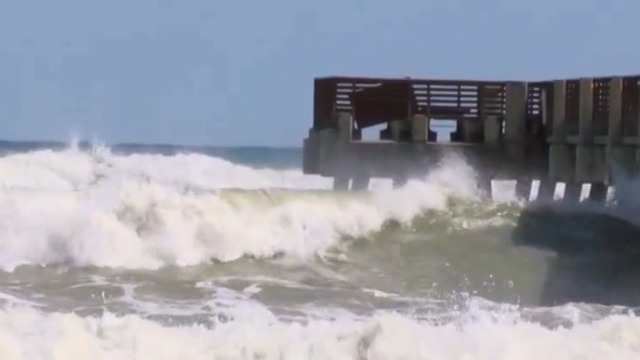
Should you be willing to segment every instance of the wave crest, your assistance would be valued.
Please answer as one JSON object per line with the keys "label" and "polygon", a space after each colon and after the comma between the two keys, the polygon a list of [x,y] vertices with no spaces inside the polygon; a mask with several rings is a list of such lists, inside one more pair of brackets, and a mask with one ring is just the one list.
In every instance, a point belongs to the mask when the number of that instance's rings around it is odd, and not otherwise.
{"label": "wave crest", "polygon": [[75,266],[96,266],[138,268],[155,268],[167,265],[187,266],[215,260],[232,261],[244,256],[267,257],[283,254],[304,258],[324,251],[340,242],[342,236],[359,237],[380,229],[387,220],[408,221],[426,209],[444,209],[450,196],[475,197],[476,191],[472,172],[463,162],[454,160],[437,168],[422,180],[410,181],[405,187],[393,190],[383,181],[376,181],[373,192],[364,194],[352,193],[342,194],[326,191],[330,184],[330,179],[304,175],[298,170],[257,169],[202,155],[184,154],[169,156],[136,154],[127,156],[111,154],[108,149],[79,150],[73,148],[62,151],[45,150],[0,157],[0,171],[3,187],[0,197],[0,267],[9,270],[24,264],[46,265],[63,263]]}

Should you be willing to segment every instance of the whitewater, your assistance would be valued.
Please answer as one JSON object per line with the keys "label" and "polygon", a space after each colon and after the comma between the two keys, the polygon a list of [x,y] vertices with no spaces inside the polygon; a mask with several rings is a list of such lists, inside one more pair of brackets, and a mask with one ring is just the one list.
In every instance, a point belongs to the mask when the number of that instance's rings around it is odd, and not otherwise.
{"label": "whitewater", "polygon": [[638,205],[633,194],[639,182],[632,179],[616,187],[616,197],[627,202],[613,209],[592,205],[568,209],[560,205],[546,205],[537,210],[509,195],[510,185],[494,183],[497,199],[485,199],[476,185],[474,169],[455,156],[434,167],[424,178],[414,179],[398,189],[385,179],[374,179],[368,192],[332,192],[332,179],[301,174],[299,149],[227,148],[221,149],[136,146],[1,144],[0,154],[0,360],[61,359],[356,359],[360,360],[405,359],[640,359],[640,319],[635,315],[640,296],[640,262],[634,249],[610,245],[638,239]]}

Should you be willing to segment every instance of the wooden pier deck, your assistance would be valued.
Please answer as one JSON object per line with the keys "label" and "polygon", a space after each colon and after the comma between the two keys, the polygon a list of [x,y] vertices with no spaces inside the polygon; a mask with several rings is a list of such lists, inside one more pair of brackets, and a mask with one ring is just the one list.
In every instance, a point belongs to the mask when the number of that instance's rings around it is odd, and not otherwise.
{"label": "wooden pier deck", "polygon": [[[576,197],[584,184],[590,184],[590,199],[602,199],[614,177],[619,174],[633,175],[640,169],[640,75],[592,77],[529,82],[523,81],[495,81],[382,78],[328,77],[315,79],[313,125],[304,141],[304,173],[334,177],[334,188],[366,189],[371,177],[393,178],[396,184],[401,184],[410,177],[422,175],[448,153],[460,153],[482,176],[481,181],[489,182],[493,179],[517,180],[520,196],[528,196],[533,180],[540,180],[540,196],[551,196],[558,182],[565,183],[565,198]],[[436,134],[430,127],[434,120],[451,120],[457,126],[448,143],[436,142]],[[362,140],[362,130],[376,126],[383,126],[376,141]]]}

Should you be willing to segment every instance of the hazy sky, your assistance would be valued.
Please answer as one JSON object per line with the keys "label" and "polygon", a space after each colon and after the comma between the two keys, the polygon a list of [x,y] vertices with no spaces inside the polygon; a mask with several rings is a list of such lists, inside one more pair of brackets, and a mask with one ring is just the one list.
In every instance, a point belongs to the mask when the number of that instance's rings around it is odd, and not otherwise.
{"label": "hazy sky", "polygon": [[179,1],[127,0],[96,1],[78,0],[35,1],[25,0],[1,0],[0,11],[0,138],[23,140],[67,140],[72,133],[109,142],[150,142],[221,145],[300,145],[311,123],[312,79],[317,76],[344,74],[427,77],[535,79],[587,75],[640,73],[640,0],[400,0],[246,1],[185,0]]}

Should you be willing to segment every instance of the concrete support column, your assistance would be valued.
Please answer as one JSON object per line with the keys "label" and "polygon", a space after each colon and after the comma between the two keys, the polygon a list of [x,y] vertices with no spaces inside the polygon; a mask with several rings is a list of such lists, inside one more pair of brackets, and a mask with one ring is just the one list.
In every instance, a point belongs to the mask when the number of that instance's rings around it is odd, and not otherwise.
{"label": "concrete support column", "polygon": [[593,79],[589,78],[582,78],[579,84],[579,130],[577,135],[576,156],[575,182],[579,183],[592,182],[599,182],[603,181],[605,176],[604,157],[604,149],[600,146],[594,145],[593,112]]}
{"label": "concrete support column", "polygon": [[499,141],[500,131],[500,124],[496,116],[486,116],[484,119],[484,145],[490,145],[497,146]]}
{"label": "concrete support column", "polygon": [[578,202],[582,199],[580,199],[582,191],[583,185],[582,183],[578,183],[572,182],[574,183],[565,183],[565,188],[563,197],[563,201],[572,202]]}
{"label": "concrete support column", "polygon": [[335,130],[335,139],[334,150],[332,158],[334,178],[334,190],[348,190],[350,182],[349,164],[351,160],[349,149],[352,138],[353,124],[353,120],[351,114],[346,112],[339,112],[337,115],[337,127]]}
{"label": "concrete support column", "polygon": [[370,181],[370,174],[362,172],[358,172],[354,177],[352,181],[352,190],[357,191],[361,191],[368,190],[369,185]]}
{"label": "concrete support column", "polygon": [[352,139],[353,127],[353,119],[351,114],[347,112],[339,112],[337,115],[337,125],[338,137],[341,143],[346,144],[350,143]]}
{"label": "concrete support column", "polygon": [[520,176],[516,180],[516,198],[529,200],[531,191],[532,176],[525,167],[525,157],[524,148],[526,137],[526,111],[528,92],[528,86],[526,82],[508,82],[506,85],[506,95],[505,104],[506,108],[505,121],[505,140],[506,150],[512,163],[517,165],[514,169]]}
{"label": "concrete support column", "polygon": [[617,145],[622,144],[623,138],[622,109],[622,102],[623,80],[621,77],[613,77],[610,82],[609,87],[609,103],[608,126],[608,144],[613,145]]}
{"label": "concrete support column", "polygon": [[344,174],[335,174],[334,176],[334,180],[333,189],[339,191],[348,190],[350,185],[350,178],[348,175]]}
{"label": "concrete support column", "polygon": [[606,201],[607,194],[609,188],[607,184],[603,183],[591,183],[589,192],[588,197],[590,201],[597,202],[602,202]]}
{"label": "concrete support column", "polygon": [[506,85],[506,94],[505,105],[506,109],[505,118],[505,141],[509,152],[516,158],[520,158],[523,154],[526,131],[526,114],[527,94],[528,88],[526,82],[508,82]]}
{"label": "concrete support column", "polygon": [[[499,151],[501,125],[498,118],[494,115],[486,116],[482,119],[484,146],[488,151],[493,152]],[[489,198],[492,198],[492,182],[497,174],[493,168],[483,168],[476,180],[477,185],[480,191]]]}
{"label": "concrete support column", "polygon": [[608,164],[607,168],[608,172],[607,181],[608,184],[614,184],[616,176],[633,176],[637,160],[637,148],[632,145],[610,145],[607,149],[607,158]]}
{"label": "concrete support column", "polygon": [[579,82],[579,129],[578,131],[579,143],[583,144],[592,142],[594,137],[593,120],[593,78],[582,78]]}
{"label": "concrete support column", "polygon": [[533,179],[530,177],[527,176],[516,179],[515,194],[517,198],[522,200],[529,201],[531,198]]}
{"label": "concrete support column", "polygon": [[[562,136],[564,130],[562,127],[558,128],[548,128],[551,125],[556,126],[555,119],[553,119],[553,123],[548,119],[554,116],[555,111],[563,113],[557,115],[564,119],[564,106],[559,109],[550,109],[548,104],[553,104],[555,103],[548,98],[553,94],[557,94],[555,90],[550,92],[546,89],[542,89],[541,96],[540,111],[541,109],[544,124],[551,133],[552,137],[545,139],[550,143],[552,143],[553,136],[558,131]],[[547,165],[548,163],[547,174],[539,179],[539,184],[536,199],[538,201],[545,202],[554,201],[557,186],[557,182],[554,177],[550,176],[551,156],[552,155],[548,154]],[[563,93],[565,90],[564,86],[557,87],[557,85],[554,90],[558,89]],[[554,150],[558,151],[557,146]]]}
{"label": "concrete support column", "polygon": [[407,128],[407,121],[403,120],[394,120],[389,123],[389,126],[391,134],[391,140],[399,142],[403,140],[403,133]]}
{"label": "concrete support column", "polygon": [[[555,193],[557,184],[555,180],[549,177],[549,168],[547,168],[547,173],[539,179],[539,185],[536,200],[545,202],[554,200]],[[542,89],[541,94],[540,110],[542,115],[543,123],[544,126],[549,126],[550,124],[549,118],[550,114],[553,110],[550,111],[549,106],[549,100],[548,96],[550,96],[548,89]],[[549,159],[546,159],[548,164],[550,164]]]}
{"label": "concrete support column", "polygon": [[409,178],[409,174],[411,163],[411,151],[410,149],[414,146],[410,147],[400,146],[393,150],[392,151],[396,154],[393,156],[392,175],[393,183],[393,187],[396,188],[404,186],[408,182]]}
{"label": "concrete support column", "polygon": [[477,119],[468,119],[459,121],[458,123],[461,128],[462,138],[462,142],[471,143],[476,143],[482,140],[482,134],[484,125],[483,122]]}
{"label": "concrete support column", "polygon": [[371,157],[368,152],[364,151],[356,145],[354,145],[351,150],[352,161],[349,164],[348,172],[351,178],[351,190],[356,191],[364,191],[368,190],[370,182],[374,169],[374,163],[377,159]]}
{"label": "concrete support column", "polygon": [[[395,156],[393,157],[394,161],[393,167],[394,171],[393,178],[393,187],[396,188],[405,185],[408,180],[408,170],[404,160],[406,160],[401,151],[401,147],[394,150],[400,152]],[[405,120],[394,120],[390,122],[389,126],[391,130],[391,140],[398,142],[403,142],[403,132],[407,130],[409,125],[409,122]]]}
{"label": "concrete support column", "polygon": [[394,151],[392,170],[393,187],[396,188],[404,186],[408,182],[412,163],[411,160],[412,152],[411,154],[411,149],[415,148],[413,145],[411,146],[402,146],[390,151]]}
{"label": "concrete support column", "polygon": [[309,130],[308,137],[303,140],[303,174],[314,174],[320,172],[320,143],[319,138],[314,129],[313,128]]}
{"label": "concrete support column", "polygon": [[556,191],[557,185],[556,181],[552,179],[545,178],[539,180],[539,186],[537,195],[536,199],[540,201],[549,201],[554,200],[555,193]]}
{"label": "concrete support column", "polygon": [[[636,152],[635,161],[632,168],[632,172],[636,177],[640,171],[640,147],[636,146]],[[637,126],[638,131],[636,135],[637,139],[640,139],[640,109],[639,109],[636,115],[636,119],[635,119]],[[640,103],[640,92],[638,93],[638,97],[636,100],[639,105]],[[638,86],[640,89],[640,80],[638,80]]]}
{"label": "concrete support column", "polygon": [[412,145],[410,146],[414,149],[410,158],[411,164],[409,165],[411,170],[421,175],[423,171],[427,172],[427,168],[431,165],[423,155],[427,153],[426,149],[430,146],[428,143],[428,118],[423,114],[414,114],[411,118],[411,139]]}
{"label": "concrete support column", "polygon": [[636,149],[632,146],[624,145],[623,140],[625,135],[623,131],[622,106],[622,102],[623,81],[622,77],[612,77],[609,87],[609,106],[608,131],[606,155],[607,167],[606,166],[607,176],[606,183],[610,184],[614,182],[614,177],[618,175],[631,176],[636,162]]}
{"label": "concrete support column", "polygon": [[[633,163],[632,172],[633,176],[637,176],[640,172],[640,110],[639,108],[635,119],[632,120],[636,122],[636,129],[638,129],[636,134],[634,134],[636,138],[635,155],[635,160]],[[640,105],[640,90],[638,93],[638,97],[635,102]],[[638,80],[638,86],[640,89],[640,80]]]}
{"label": "concrete support column", "polygon": [[[637,148],[636,155],[636,161],[634,164],[633,168],[633,172],[634,174],[638,174],[640,168],[639,164],[640,160],[640,148]],[[636,115],[636,121],[637,125],[638,133],[636,136],[640,139],[640,109],[639,109]],[[640,105],[640,90],[638,94],[638,99],[636,100]],[[640,80],[638,80],[638,86],[640,89]]]}
{"label": "concrete support column", "polygon": [[428,121],[426,116],[422,114],[414,114],[411,120],[411,128],[412,142],[417,143],[422,142],[422,143],[426,142],[427,138],[427,127]]}
{"label": "concrete support column", "polygon": [[568,181],[573,181],[573,175],[571,171],[573,168],[575,151],[567,144],[551,144],[549,150],[550,163],[549,168],[550,178],[559,181],[567,182]]}
{"label": "concrete support column", "polygon": [[392,180],[392,187],[396,189],[401,187],[407,184],[408,180],[408,176],[407,178],[406,174],[399,174],[395,176],[394,176]]}
{"label": "concrete support column", "polygon": [[569,182],[573,181],[574,175],[573,169],[574,161],[574,152],[571,146],[567,144],[566,113],[566,80],[554,80],[553,99],[553,125],[549,142],[549,178],[556,181]]}
{"label": "concrete support column", "polygon": [[[635,120],[637,125],[638,133],[635,135],[639,137],[640,137],[640,109],[639,109],[636,115],[636,119]],[[640,90],[638,94],[638,99],[636,99],[637,103],[640,104]],[[638,86],[640,89],[640,79],[638,82]]]}

